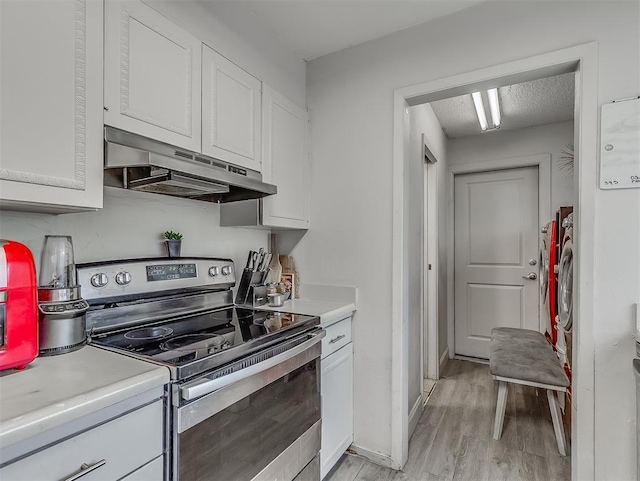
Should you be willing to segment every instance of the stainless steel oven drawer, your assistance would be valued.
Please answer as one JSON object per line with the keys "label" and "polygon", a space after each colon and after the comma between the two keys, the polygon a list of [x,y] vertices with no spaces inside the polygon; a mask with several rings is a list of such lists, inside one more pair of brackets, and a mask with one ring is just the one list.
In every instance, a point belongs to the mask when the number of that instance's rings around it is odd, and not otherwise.
{"label": "stainless steel oven drawer", "polygon": [[192,394],[218,385],[216,376],[189,383],[174,393],[174,400],[181,400],[182,406],[174,406],[173,467],[173,480],[190,481],[269,480],[292,481],[319,452],[321,445],[321,404],[320,385],[321,341],[325,333],[320,330],[292,339],[294,348],[265,357],[262,361],[233,373],[242,375],[229,385],[224,381],[222,387],[191,401],[185,400]]}
{"label": "stainless steel oven drawer", "polygon": [[[319,458],[318,461],[318,475],[315,479],[308,476],[313,470],[313,466],[308,472],[306,468],[312,460],[318,456],[321,440],[321,420],[315,424],[292,444],[264,469],[250,481],[264,481],[283,480],[283,481],[308,479],[319,480]],[[307,475],[301,477],[303,471],[307,471]]]}

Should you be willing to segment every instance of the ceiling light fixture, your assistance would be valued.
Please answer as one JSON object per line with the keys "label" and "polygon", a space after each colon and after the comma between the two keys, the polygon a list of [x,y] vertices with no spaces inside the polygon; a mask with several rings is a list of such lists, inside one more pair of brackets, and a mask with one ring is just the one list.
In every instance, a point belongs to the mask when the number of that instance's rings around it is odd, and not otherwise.
{"label": "ceiling light fixture", "polygon": [[482,131],[486,131],[488,129],[488,125],[485,111],[482,99],[480,92],[473,92],[472,96],[474,104]]}
{"label": "ceiling light fixture", "polygon": [[494,128],[499,128],[501,123],[501,116],[499,103],[498,92],[497,88],[487,90],[487,94],[493,125]]}

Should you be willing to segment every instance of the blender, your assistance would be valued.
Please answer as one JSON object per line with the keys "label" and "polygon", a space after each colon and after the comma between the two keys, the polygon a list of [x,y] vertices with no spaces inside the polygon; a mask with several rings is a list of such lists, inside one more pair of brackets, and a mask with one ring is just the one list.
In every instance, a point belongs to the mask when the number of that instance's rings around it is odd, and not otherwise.
{"label": "blender", "polygon": [[88,304],[81,296],[81,288],[77,281],[72,240],[70,236],[62,236],[46,235],[42,253],[38,292],[39,322],[39,355],[44,356],[61,354],[77,350],[86,344],[86,323],[85,314],[88,309]]}

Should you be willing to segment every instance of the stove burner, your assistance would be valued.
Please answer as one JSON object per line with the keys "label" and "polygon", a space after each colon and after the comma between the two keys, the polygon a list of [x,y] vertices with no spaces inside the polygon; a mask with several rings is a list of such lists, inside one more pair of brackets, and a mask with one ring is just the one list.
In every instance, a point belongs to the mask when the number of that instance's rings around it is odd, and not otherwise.
{"label": "stove burner", "polygon": [[[213,320],[225,322],[231,322],[233,319],[233,310],[226,309],[224,310],[210,313],[209,315]],[[239,321],[240,320],[250,318],[254,316],[254,311],[247,309],[243,309],[235,308],[235,314]]]}
{"label": "stove burner", "polygon": [[125,338],[134,340],[149,340],[158,339],[169,336],[173,333],[173,329],[165,327],[146,327],[127,332],[124,335]]}
{"label": "stove burner", "polygon": [[212,351],[223,347],[227,341],[223,336],[215,334],[186,334],[169,339],[160,345],[160,348],[167,351],[184,351],[191,352],[195,350],[210,350]]}

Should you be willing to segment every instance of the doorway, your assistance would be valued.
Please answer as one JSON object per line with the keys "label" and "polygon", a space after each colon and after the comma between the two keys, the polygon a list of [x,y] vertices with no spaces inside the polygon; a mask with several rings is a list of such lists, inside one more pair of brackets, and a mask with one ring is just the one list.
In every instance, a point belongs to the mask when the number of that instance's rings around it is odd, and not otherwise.
{"label": "doorway", "polygon": [[[571,72],[576,72],[576,114],[575,135],[576,155],[580,154],[581,161],[587,159],[583,166],[576,166],[576,203],[575,229],[587,231],[587,236],[593,236],[593,220],[579,213],[588,210],[593,204],[593,194],[588,188],[580,189],[595,177],[596,141],[581,132],[597,130],[597,118],[593,107],[597,102],[597,76],[595,70],[597,51],[594,44],[587,44],[455,76],[397,90],[394,103],[394,208],[394,232],[400,233],[394,239],[394,266],[392,302],[394,322],[402,318],[403,271],[401,261],[403,246],[402,238],[403,222],[402,210],[405,160],[402,129],[404,112],[407,107],[467,93],[483,88],[494,87],[496,79],[507,84]],[[585,248],[578,252],[574,306],[574,316],[580,316],[582,338],[573,355],[580,360],[581,372],[574,388],[574,398],[583,394],[587,400],[593,385],[592,350],[591,327],[593,320],[588,308],[588,298],[592,294],[589,280],[594,268],[588,264],[593,253],[592,240],[588,237],[579,241]],[[406,332],[405,328],[394,330],[392,364],[392,392],[402,393],[392,399],[392,417],[399,422],[392,422],[392,456],[394,463],[401,465],[405,462],[408,449],[408,413],[406,407],[406,367],[408,362],[406,348]],[[581,476],[575,466],[588,466],[593,454],[593,439],[588,437],[593,425],[593,404],[587,402],[573,419],[574,430],[580,425],[577,431],[579,449],[572,457],[574,476]],[[454,313],[452,305],[448,314]]]}

